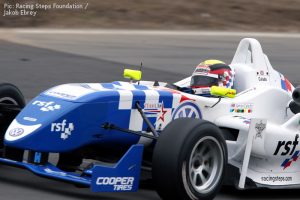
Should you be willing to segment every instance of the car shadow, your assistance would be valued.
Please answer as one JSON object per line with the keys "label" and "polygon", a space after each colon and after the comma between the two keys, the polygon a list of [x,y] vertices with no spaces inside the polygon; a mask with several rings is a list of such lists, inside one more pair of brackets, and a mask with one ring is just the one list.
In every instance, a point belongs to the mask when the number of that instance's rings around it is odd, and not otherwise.
{"label": "car shadow", "polygon": [[[5,194],[4,188],[10,191],[14,191],[9,198],[14,199],[20,199],[27,200],[31,199],[29,194],[36,196],[34,197],[40,196],[45,199],[53,199],[59,195],[59,199],[67,199],[94,200],[104,199],[107,200],[123,200],[146,199],[155,200],[159,199],[156,193],[152,194],[154,192],[146,191],[140,191],[137,193],[92,193],[89,188],[79,188],[71,184],[61,182],[47,179],[39,177],[29,172],[24,170],[11,167],[5,166],[0,165],[0,192]],[[22,192],[26,191],[26,197],[24,197]],[[22,198],[19,197],[22,196]]]}
{"label": "car shadow", "polygon": [[291,199],[299,199],[299,189],[272,189],[260,188],[243,190],[239,190],[233,187],[228,186],[224,186],[221,190],[219,195],[217,195],[217,199],[280,199],[284,200]]}
{"label": "car shadow", "polygon": [[[136,193],[93,193],[87,188],[78,188],[70,184],[60,182],[39,177],[29,172],[22,169],[18,169],[11,167],[0,165],[0,192],[6,192],[3,188],[15,191],[9,198],[18,199],[31,199],[29,195],[26,197],[22,196],[22,192],[25,190],[27,194],[31,194],[35,196],[40,196],[45,199],[49,198],[52,199],[59,195],[59,199],[66,199],[97,200],[101,199],[112,200],[138,200],[142,199],[153,200],[160,200],[159,196],[156,194],[154,184],[148,181],[141,183],[140,190]],[[238,190],[233,187],[224,186],[214,200],[252,199],[281,199],[288,200],[299,199],[298,189],[279,189],[274,190],[268,189],[260,189]],[[1,186],[5,184],[5,188]]]}

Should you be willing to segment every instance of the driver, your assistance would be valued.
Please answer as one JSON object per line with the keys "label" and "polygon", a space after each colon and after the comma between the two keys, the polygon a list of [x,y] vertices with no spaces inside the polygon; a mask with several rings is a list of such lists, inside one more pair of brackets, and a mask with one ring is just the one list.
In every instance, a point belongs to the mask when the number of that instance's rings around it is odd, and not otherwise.
{"label": "driver", "polygon": [[214,86],[224,87],[232,89],[233,85],[234,75],[234,71],[230,66],[225,64],[223,61],[217,60],[204,60],[206,61],[200,63],[196,68],[191,77],[191,88],[195,94],[203,96],[211,96],[210,93],[210,89],[213,85]]}

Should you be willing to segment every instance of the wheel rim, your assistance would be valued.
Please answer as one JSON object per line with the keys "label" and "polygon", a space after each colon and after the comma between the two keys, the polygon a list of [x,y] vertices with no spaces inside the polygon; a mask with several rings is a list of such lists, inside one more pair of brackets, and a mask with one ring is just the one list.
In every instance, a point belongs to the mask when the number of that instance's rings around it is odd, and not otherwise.
{"label": "wheel rim", "polygon": [[217,140],[217,139],[211,136],[207,136],[202,138],[197,142],[192,151],[189,159],[188,172],[189,181],[195,191],[203,194],[211,192],[215,188],[221,177],[223,169],[223,163],[224,157],[221,145]]}

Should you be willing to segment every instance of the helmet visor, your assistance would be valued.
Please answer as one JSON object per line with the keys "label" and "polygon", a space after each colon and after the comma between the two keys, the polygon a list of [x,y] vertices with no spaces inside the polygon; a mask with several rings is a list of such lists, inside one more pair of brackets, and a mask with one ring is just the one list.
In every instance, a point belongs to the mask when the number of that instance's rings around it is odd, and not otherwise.
{"label": "helmet visor", "polygon": [[199,75],[197,76],[192,76],[191,79],[191,87],[206,87],[217,86],[218,84],[218,78],[216,78],[208,76],[203,76]]}

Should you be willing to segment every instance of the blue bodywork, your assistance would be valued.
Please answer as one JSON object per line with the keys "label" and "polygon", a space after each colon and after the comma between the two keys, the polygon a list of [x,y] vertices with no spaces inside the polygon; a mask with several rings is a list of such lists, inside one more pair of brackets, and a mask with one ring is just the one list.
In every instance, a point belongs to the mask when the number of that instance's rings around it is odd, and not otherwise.
{"label": "blue bodywork", "polygon": [[[149,89],[144,86],[134,86],[138,89],[130,91],[133,95],[132,105],[130,109],[119,109],[120,95],[119,91],[113,89],[118,82],[109,84],[101,84],[108,90],[98,91],[83,96],[75,100],[64,99],[46,95],[46,92],[41,94],[28,103],[28,104],[17,117],[16,119],[19,124],[30,126],[38,124],[42,124],[42,126],[29,135],[14,141],[5,140],[5,144],[17,148],[26,149],[43,152],[61,152],[70,151],[85,145],[95,143],[100,145],[103,144],[108,145],[112,144],[122,146],[136,144],[140,138],[139,136],[128,134],[122,132],[111,130],[107,130],[103,129],[102,125],[107,122],[117,125],[123,128],[129,128],[129,124],[131,109],[135,108],[134,102],[139,102],[143,109],[146,96],[144,91]],[[73,123],[75,127],[71,136],[64,140],[59,136],[59,132],[51,131],[51,127],[53,123],[61,123],[65,120],[65,124]],[[62,106],[59,110],[45,112],[40,110],[34,102],[53,102],[53,104]],[[168,91],[159,91],[160,97],[160,102],[163,101],[166,108],[172,107],[172,93]],[[148,127],[144,123],[142,132]],[[34,121],[29,121],[28,118],[36,120]],[[156,121],[152,120],[153,124]]]}
{"label": "blue bodywork", "polygon": [[[49,163],[42,165],[37,165],[24,162],[19,162],[1,158],[0,162],[6,164],[24,168],[29,170],[38,175],[91,187],[92,191],[98,192],[113,191],[136,191],[138,187],[143,149],[143,145],[136,145],[140,139],[140,136],[126,133],[118,130],[106,129],[102,126],[106,123],[113,124],[124,129],[129,129],[132,109],[136,109],[135,103],[138,102],[143,109],[146,101],[147,91],[154,89],[145,86],[119,82],[95,84],[70,84],[54,87],[42,93],[31,101],[28,104],[18,115],[7,131],[5,137],[4,145],[16,148],[38,152],[33,160],[38,161],[42,158],[39,152],[54,153],[68,152],[84,146],[93,144],[110,146],[111,148],[124,146],[131,147],[128,151],[115,166],[111,167],[99,165],[94,165],[93,168],[86,170],[80,175],[62,171]],[[155,90],[158,94],[157,101],[163,104],[163,108],[170,109],[172,113],[173,95],[171,91],[163,90]],[[147,132],[147,125],[144,121],[140,132]],[[149,121],[154,125],[157,117],[149,117]],[[30,128],[35,126],[39,127],[34,130]],[[126,89],[127,86],[132,88],[129,90]]]}
{"label": "blue bodywork", "polygon": [[[13,166],[27,169],[36,174],[40,176],[48,178],[76,184],[83,186],[90,187],[92,191],[97,192],[125,192],[130,191],[132,192],[137,191],[139,183],[141,165],[143,149],[143,145],[133,145],[117,164],[111,167],[104,166],[98,165],[94,165],[91,169],[85,170],[82,174],[78,174],[69,172],[65,172],[59,169],[53,165],[49,163],[42,165],[37,165],[24,162],[19,162],[3,158],[0,158],[1,163]],[[109,179],[114,180],[110,182]]]}

